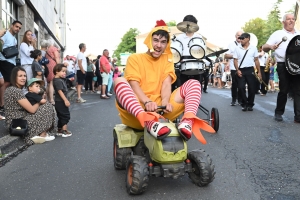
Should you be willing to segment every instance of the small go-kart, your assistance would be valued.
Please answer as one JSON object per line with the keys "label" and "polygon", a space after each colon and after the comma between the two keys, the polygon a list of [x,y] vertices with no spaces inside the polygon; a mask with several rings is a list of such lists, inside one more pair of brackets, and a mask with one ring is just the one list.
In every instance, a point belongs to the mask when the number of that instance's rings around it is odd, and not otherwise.
{"label": "small go-kart", "polygon": [[[215,173],[211,158],[209,156],[204,150],[199,149],[188,152],[187,143],[178,132],[176,127],[176,123],[170,121],[166,119],[160,119],[160,122],[163,123],[171,129],[171,132],[168,136],[161,140],[155,138],[147,132],[146,128],[143,130],[135,130],[123,124],[119,124],[114,127],[113,135],[114,139],[113,155],[114,159],[114,165],[115,169],[126,169],[126,186],[128,194],[142,194],[147,188],[149,180],[149,176],[164,177],[169,177],[175,179],[188,173],[190,179],[197,185],[201,187],[206,186],[214,180]],[[218,117],[218,113],[217,109],[213,109],[211,115],[213,117]],[[219,123],[213,120],[209,119],[214,127],[218,128]],[[159,109],[165,109],[165,107],[160,106]],[[207,109],[205,113],[209,113]]]}

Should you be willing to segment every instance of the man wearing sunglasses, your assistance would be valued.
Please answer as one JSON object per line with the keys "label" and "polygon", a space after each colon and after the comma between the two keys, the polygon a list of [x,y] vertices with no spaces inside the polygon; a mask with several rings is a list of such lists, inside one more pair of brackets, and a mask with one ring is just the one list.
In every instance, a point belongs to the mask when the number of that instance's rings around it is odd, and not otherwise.
{"label": "man wearing sunglasses", "polygon": [[[254,101],[255,97],[256,81],[257,81],[254,75],[254,65],[256,68],[258,73],[258,77],[261,78],[260,65],[258,59],[259,54],[258,53],[257,48],[254,46],[250,45],[249,40],[250,42],[250,34],[248,33],[244,33],[237,39],[240,39],[241,43],[241,45],[236,48],[234,54],[233,53],[234,62],[234,66],[236,70],[237,74],[238,84],[238,89],[241,93],[242,97],[242,111],[253,111]],[[246,95],[246,83],[248,86],[248,98]]]}
{"label": "man wearing sunglasses", "polygon": [[229,59],[230,63],[230,67],[232,80],[231,91],[232,101],[230,105],[233,106],[237,105],[236,104],[237,99],[238,101],[238,103],[241,104],[242,99],[240,90],[239,92],[238,89],[238,85],[237,81],[236,70],[234,66],[234,62],[233,55],[234,52],[236,47],[240,45],[240,40],[239,38],[243,32],[244,31],[237,31],[235,35],[236,40],[232,42],[228,45],[228,50],[225,54],[225,59]]}

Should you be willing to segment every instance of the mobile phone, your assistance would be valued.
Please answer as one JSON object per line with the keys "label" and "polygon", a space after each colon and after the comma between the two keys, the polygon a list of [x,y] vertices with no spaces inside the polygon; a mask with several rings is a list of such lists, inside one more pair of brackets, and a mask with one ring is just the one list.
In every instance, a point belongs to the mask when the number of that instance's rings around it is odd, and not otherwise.
{"label": "mobile phone", "polygon": [[32,34],[32,38],[35,39],[36,39],[36,35],[34,34]]}

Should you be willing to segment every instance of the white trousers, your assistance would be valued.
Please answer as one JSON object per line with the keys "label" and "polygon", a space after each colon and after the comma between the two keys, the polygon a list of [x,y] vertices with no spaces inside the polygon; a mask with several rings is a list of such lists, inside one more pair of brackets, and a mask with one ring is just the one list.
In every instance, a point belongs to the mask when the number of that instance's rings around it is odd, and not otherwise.
{"label": "white trousers", "polygon": [[32,67],[31,66],[33,65],[29,64],[25,64],[27,65],[22,65],[22,67],[26,72],[27,77],[27,81],[31,79],[32,77],[33,79]]}

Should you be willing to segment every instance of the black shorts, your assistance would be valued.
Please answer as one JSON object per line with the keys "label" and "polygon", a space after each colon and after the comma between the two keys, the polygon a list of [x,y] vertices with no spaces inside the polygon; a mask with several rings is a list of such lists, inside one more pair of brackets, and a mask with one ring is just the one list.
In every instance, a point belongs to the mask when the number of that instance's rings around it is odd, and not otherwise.
{"label": "black shorts", "polygon": [[86,74],[83,74],[81,70],[77,70],[77,81],[78,85],[83,85],[84,83]]}
{"label": "black shorts", "polygon": [[98,85],[102,85],[102,77],[100,73],[98,76],[97,74],[97,79]]}
{"label": "black shorts", "polygon": [[5,82],[10,82],[10,78],[11,74],[13,68],[16,67],[15,65],[11,63],[6,61],[0,60],[0,71],[3,76]]}

